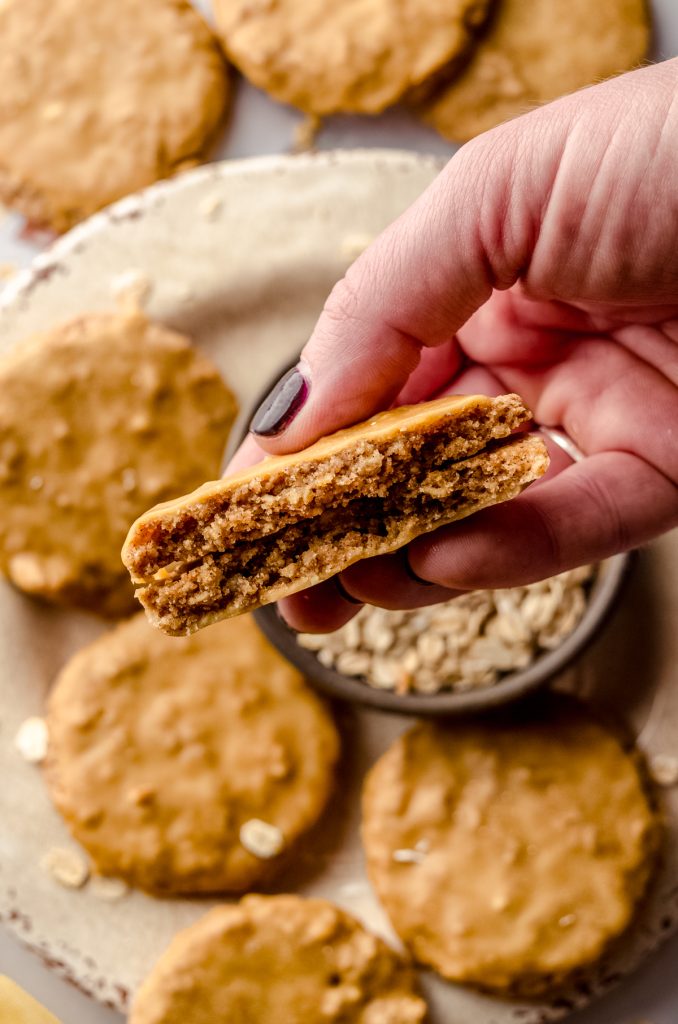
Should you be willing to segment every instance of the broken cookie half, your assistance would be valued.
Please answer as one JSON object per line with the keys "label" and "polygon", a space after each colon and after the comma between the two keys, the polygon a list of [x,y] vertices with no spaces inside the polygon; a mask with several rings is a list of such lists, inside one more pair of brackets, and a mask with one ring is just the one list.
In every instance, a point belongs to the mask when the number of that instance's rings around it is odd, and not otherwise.
{"label": "broken cookie half", "polygon": [[192,632],[219,619],[243,613],[319,583],[361,559],[392,552],[419,535],[513,497],[545,472],[549,458],[541,437],[523,433],[513,436],[532,415],[517,395],[495,397],[454,395],[419,405],[397,408],[324,438],[299,453],[269,458],[235,475],[206,484],[191,494],[153,508],[133,524],[123,549],[123,560],[139,588],[136,593],[152,621],[165,632],[177,635]]}

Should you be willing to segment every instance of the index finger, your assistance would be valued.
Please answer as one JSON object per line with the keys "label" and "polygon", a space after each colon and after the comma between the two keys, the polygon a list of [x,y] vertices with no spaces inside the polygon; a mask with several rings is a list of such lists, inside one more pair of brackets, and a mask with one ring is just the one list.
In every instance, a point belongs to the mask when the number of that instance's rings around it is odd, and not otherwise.
{"label": "index finger", "polygon": [[[419,199],[364,252],[333,289],[296,368],[287,374],[263,403],[252,421],[252,429],[267,452],[284,453],[299,450],[323,435],[366,418],[391,404],[419,363],[422,348],[437,347],[453,338],[458,328],[489,298],[493,288],[506,288],[513,284],[528,261],[546,191],[558,164],[573,108],[569,101],[556,107],[541,121],[539,111],[481,137],[463,148]],[[539,146],[527,145],[534,131],[538,136]]]}

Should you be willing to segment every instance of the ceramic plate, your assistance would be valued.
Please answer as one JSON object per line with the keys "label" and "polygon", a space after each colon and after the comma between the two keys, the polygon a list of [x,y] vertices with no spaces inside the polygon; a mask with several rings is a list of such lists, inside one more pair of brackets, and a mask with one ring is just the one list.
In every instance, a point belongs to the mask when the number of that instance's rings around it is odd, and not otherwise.
{"label": "ceramic plate", "polygon": [[[292,358],[308,334],[330,288],[360,249],[424,189],[439,168],[435,160],[397,152],[365,151],[290,158],[278,157],[210,166],[126,200],[72,232],[9,284],[0,298],[0,351],[8,348],[25,335],[73,314],[113,307],[119,291],[135,281],[149,290],[149,314],[188,333],[214,358],[246,408],[265,381]],[[38,769],[21,761],[12,739],[24,718],[41,713],[51,681],[70,654],[106,628],[93,617],[43,607],[0,583],[0,918],[58,971],[101,1000],[120,1009],[176,931],[206,911],[209,900],[157,900],[133,892],[117,903],[105,903],[86,886],[80,892],[61,889],[39,866],[49,847],[72,845],[65,828],[51,806]],[[618,613],[596,645],[561,682],[619,714],[649,753],[670,753],[678,750],[678,687],[674,684],[678,643],[673,626],[678,619],[678,537],[674,533],[643,553]],[[678,914],[678,792],[665,790],[670,830],[663,867],[637,925],[608,962],[577,989],[551,1004],[517,1006],[424,977],[434,1024],[473,1020],[474,1024],[534,1024],[560,1019],[629,971],[673,930]],[[387,936],[390,930],[366,882],[357,832],[359,784],[365,769],[408,722],[374,713],[342,710],[341,717],[352,738],[341,800],[344,812],[303,850],[293,873],[277,886],[332,898]]]}

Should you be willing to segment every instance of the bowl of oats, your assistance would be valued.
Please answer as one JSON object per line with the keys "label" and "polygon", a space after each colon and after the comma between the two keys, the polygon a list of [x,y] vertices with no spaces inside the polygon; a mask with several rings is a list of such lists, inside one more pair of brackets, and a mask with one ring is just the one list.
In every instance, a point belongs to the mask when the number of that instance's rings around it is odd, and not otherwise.
{"label": "bowl of oats", "polygon": [[327,695],[392,712],[421,715],[447,715],[478,712],[515,700],[541,687],[571,663],[591,643],[612,610],[626,577],[630,555],[617,555],[595,566],[583,566],[530,585],[511,589],[474,591],[445,603],[411,611],[393,611],[365,605],[348,624],[331,634],[296,634],[281,618],[273,605],[254,612],[259,625],[269,640]]}

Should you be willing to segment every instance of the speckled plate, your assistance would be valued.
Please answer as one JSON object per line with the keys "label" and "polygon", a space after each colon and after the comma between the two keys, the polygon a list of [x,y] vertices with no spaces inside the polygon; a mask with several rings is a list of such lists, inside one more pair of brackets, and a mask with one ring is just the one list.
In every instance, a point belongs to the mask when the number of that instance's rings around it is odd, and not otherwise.
{"label": "speckled plate", "polygon": [[[133,282],[151,288],[147,308],[152,315],[188,333],[214,357],[246,408],[265,380],[287,363],[308,334],[329,289],[361,247],[423,190],[437,172],[437,162],[405,153],[372,151],[290,158],[278,157],[213,165],[130,198],[73,231],[9,284],[0,297],[0,350],[65,316],[113,306],[118,291]],[[38,769],[23,762],[12,744],[17,728],[26,717],[41,713],[48,686],[69,655],[105,628],[95,618],[43,607],[0,583],[0,918],[58,971],[107,1004],[125,1010],[130,995],[175,931],[203,913],[210,901],[152,899],[136,892],[115,903],[103,902],[88,885],[78,891],[63,890],[40,867],[41,857],[52,846],[71,846],[68,834],[49,802]],[[642,553],[620,610],[596,644],[561,683],[619,714],[649,753],[678,754],[677,620],[678,535],[673,534]],[[663,866],[637,924],[612,957],[574,991],[549,1004],[514,1005],[424,977],[434,1024],[472,1021],[476,1024],[529,1024],[557,1020],[606,989],[643,959],[673,930],[678,919],[678,789],[664,791],[670,831]],[[351,741],[339,814],[308,843],[293,871],[277,886],[332,898],[387,936],[390,930],[366,882],[357,831],[359,782],[365,769],[408,722],[377,713],[341,710]]]}

